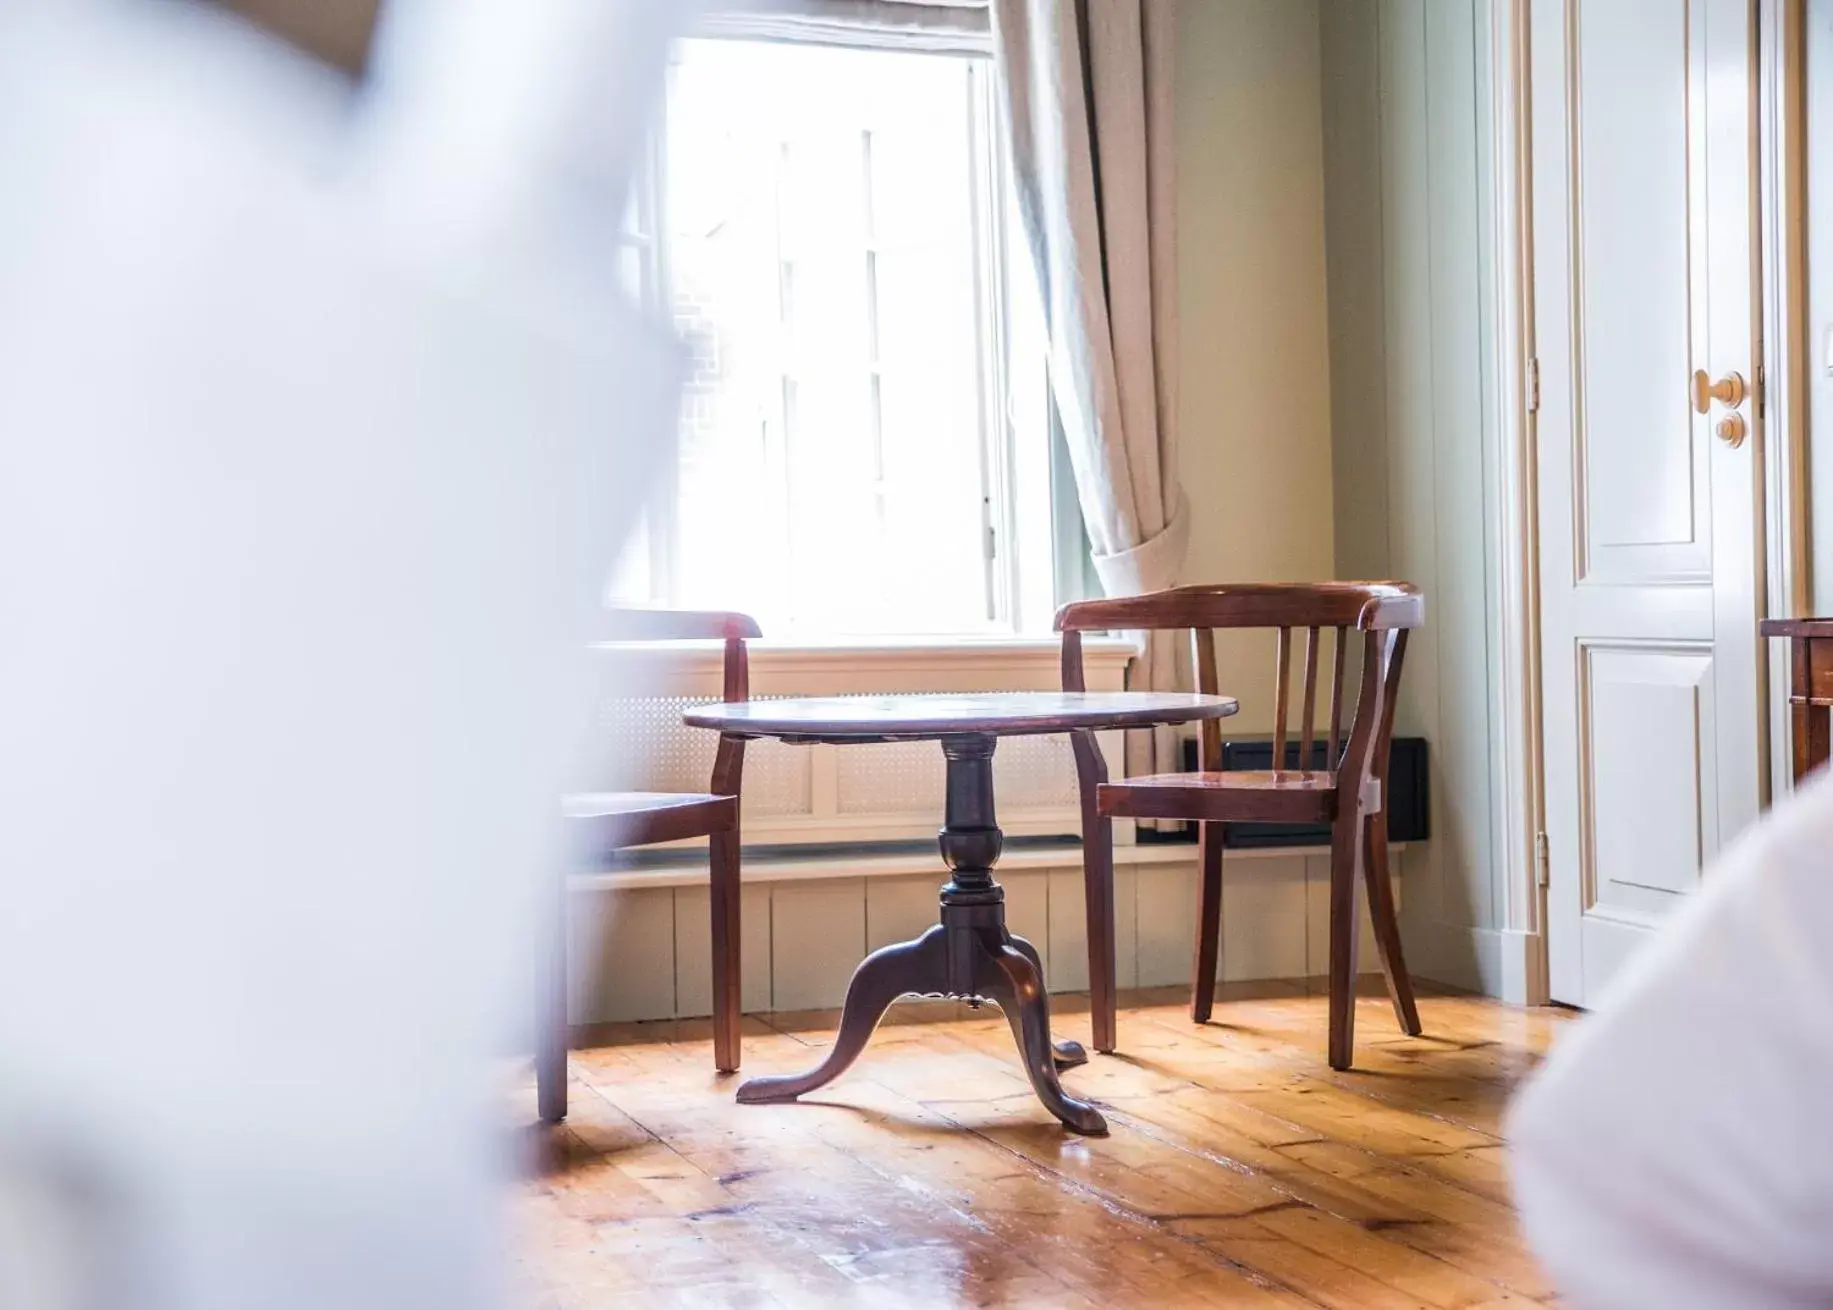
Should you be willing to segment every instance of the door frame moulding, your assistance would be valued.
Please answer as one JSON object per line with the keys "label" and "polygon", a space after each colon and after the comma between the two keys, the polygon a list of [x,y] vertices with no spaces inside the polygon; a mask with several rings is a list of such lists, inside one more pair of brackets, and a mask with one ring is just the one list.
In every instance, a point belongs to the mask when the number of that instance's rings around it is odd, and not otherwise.
{"label": "door frame moulding", "polygon": [[[1540,837],[1545,819],[1540,697],[1537,459],[1533,269],[1529,0],[1507,0],[1496,7],[1489,53],[1494,86],[1492,174],[1494,259],[1489,273],[1495,309],[1492,400],[1492,582],[1496,596],[1495,746],[1501,790],[1496,807],[1503,890],[1502,999],[1532,1005],[1548,1002],[1548,938]],[[1810,594],[1806,414],[1804,70],[1801,59],[1804,0],[1751,0],[1757,25],[1755,44],[1758,211],[1754,225],[1762,381],[1756,427],[1766,611],[1772,614],[1805,614]],[[1767,765],[1759,789],[1765,799],[1786,793],[1791,775],[1785,651],[1774,642],[1766,655]]]}
{"label": "door frame moulding", "polygon": [[[1806,307],[1806,205],[1804,0],[1758,0],[1756,44],[1758,103],[1755,118],[1759,210],[1752,230],[1757,234],[1762,385],[1758,393],[1758,455],[1762,464],[1766,613],[1787,616],[1808,614],[1811,596],[1806,389],[1809,371]],[[1767,649],[1768,798],[1778,798],[1793,790],[1786,643],[1770,642]]]}
{"label": "door frame moulding", "polygon": [[1541,883],[1544,788],[1541,755],[1537,467],[1534,364],[1529,89],[1528,0],[1507,0],[1491,9],[1489,41],[1491,168],[1489,299],[1494,308],[1489,366],[1494,384],[1488,389],[1490,584],[1495,598],[1492,639],[1497,674],[1492,691],[1494,774],[1500,787],[1493,809],[1501,877],[1499,977],[1501,999],[1521,1004],[1546,1004],[1548,996],[1545,890]]}

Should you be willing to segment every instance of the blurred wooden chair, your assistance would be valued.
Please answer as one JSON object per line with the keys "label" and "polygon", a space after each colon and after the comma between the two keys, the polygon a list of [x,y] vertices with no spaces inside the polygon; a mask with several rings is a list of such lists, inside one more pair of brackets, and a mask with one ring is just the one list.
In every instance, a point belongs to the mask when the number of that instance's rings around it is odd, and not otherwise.
{"label": "blurred wooden chair", "polygon": [[[583,862],[592,863],[620,850],[687,838],[709,837],[714,1059],[719,1072],[734,1072],[740,1065],[740,794],[744,743],[738,738],[720,737],[707,793],[616,792],[566,797],[563,808],[573,832],[569,848]],[[614,641],[717,640],[724,641],[723,700],[733,702],[749,699],[747,641],[761,635],[755,620],[737,613],[615,609],[610,612],[609,638]],[[536,1063],[538,1108],[541,1119],[557,1123],[567,1113],[566,1054],[568,1045],[565,876],[559,880],[560,902],[547,955],[545,1008]]]}
{"label": "blurred wooden chair", "polygon": [[1764,619],[1759,624],[1760,636],[1789,641],[1791,670],[1789,700],[1791,717],[1792,777],[1796,784],[1829,759],[1833,720],[1833,619],[1808,617],[1795,619]]}
{"label": "blurred wooden chair", "polygon": [[[1331,835],[1328,1059],[1333,1069],[1352,1063],[1356,966],[1355,882],[1361,871],[1386,982],[1401,1029],[1412,1036],[1421,1031],[1413,989],[1404,963],[1389,869],[1385,790],[1396,699],[1408,631],[1423,622],[1423,597],[1408,583],[1190,585],[1143,596],[1075,602],[1058,611],[1056,626],[1063,634],[1062,679],[1065,690],[1083,689],[1082,631],[1191,629],[1198,691],[1217,692],[1215,629],[1277,629],[1277,667],[1272,770],[1220,771],[1221,725],[1216,720],[1201,725],[1198,772],[1158,774],[1110,781],[1092,732],[1073,734],[1082,799],[1091,996],[1096,1047],[1111,1052],[1115,1044],[1112,818],[1119,817],[1197,821],[1200,867],[1192,1019],[1206,1023],[1212,1011],[1219,946],[1223,825],[1232,822],[1329,823]],[[1321,632],[1335,631],[1325,768],[1313,768]],[[1295,628],[1307,633],[1296,767],[1287,767],[1291,647]],[[1351,631],[1362,634],[1361,686],[1345,746],[1340,752],[1345,665]]]}

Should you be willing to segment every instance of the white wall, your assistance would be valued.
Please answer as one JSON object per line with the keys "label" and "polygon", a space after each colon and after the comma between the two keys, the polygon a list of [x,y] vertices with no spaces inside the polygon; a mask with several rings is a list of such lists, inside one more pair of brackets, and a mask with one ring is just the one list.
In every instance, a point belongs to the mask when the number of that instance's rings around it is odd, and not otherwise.
{"label": "white wall", "polygon": [[[1323,142],[1320,101],[1319,18],[1317,0],[1197,0],[1179,6],[1177,156],[1180,313],[1180,467],[1194,515],[1185,581],[1314,580],[1335,576],[1328,320],[1326,305]],[[1243,703],[1234,727],[1243,732],[1271,731],[1271,644],[1224,641],[1218,649],[1223,685]]]}
{"label": "white wall", "polygon": [[1403,927],[1414,972],[1495,991],[1499,983],[1502,871],[1497,856],[1492,708],[1495,700],[1489,533],[1493,431],[1488,360],[1494,313],[1489,300],[1489,5],[1482,0],[1322,0],[1321,24],[1337,537],[1336,568],[1346,576],[1395,576],[1417,583],[1427,594],[1427,624],[1409,648],[1398,731],[1427,737],[1432,761],[1431,839],[1410,858]]}

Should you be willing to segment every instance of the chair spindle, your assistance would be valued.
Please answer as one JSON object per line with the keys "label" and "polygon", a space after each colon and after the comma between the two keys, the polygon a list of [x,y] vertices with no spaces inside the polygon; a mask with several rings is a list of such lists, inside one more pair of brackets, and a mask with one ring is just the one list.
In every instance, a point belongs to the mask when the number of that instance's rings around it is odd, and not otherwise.
{"label": "chair spindle", "polygon": [[1282,626],[1277,631],[1277,662],[1274,740],[1272,760],[1272,768],[1276,771],[1284,769],[1289,694],[1290,628]]}
{"label": "chair spindle", "polygon": [[1339,756],[1341,713],[1346,652],[1348,641],[1348,628],[1339,625],[1335,628],[1333,685],[1330,714],[1327,759],[1326,768],[1334,772],[1338,765]]}
{"label": "chair spindle", "polygon": [[[1213,630],[1194,627],[1191,631],[1193,663],[1198,692],[1205,694],[1218,694],[1218,673]],[[1221,722],[1210,718],[1199,725],[1199,771],[1209,772],[1221,769]]]}
{"label": "chair spindle", "polygon": [[1299,760],[1299,770],[1306,770],[1310,768],[1314,740],[1315,702],[1320,636],[1320,628],[1314,624],[1307,629],[1307,642],[1301,713],[1301,730]]}

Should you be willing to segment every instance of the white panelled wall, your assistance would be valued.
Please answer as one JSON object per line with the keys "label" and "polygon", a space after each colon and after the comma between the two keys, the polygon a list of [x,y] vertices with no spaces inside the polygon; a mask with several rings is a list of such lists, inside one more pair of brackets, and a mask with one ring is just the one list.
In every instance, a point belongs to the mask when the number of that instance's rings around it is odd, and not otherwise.
{"label": "white panelled wall", "polygon": [[[768,865],[748,871],[743,891],[743,1008],[747,1013],[838,1007],[853,969],[870,949],[915,936],[936,922],[939,857],[867,857],[851,862],[833,861],[817,876],[786,876]],[[575,878],[570,902],[571,1020],[584,1023],[704,1016],[711,1013],[709,897],[704,874],[673,870]],[[1226,981],[1317,976],[1326,973],[1328,854],[1314,851],[1229,851],[1225,864],[1222,946],[1218,977]],[[1196,869],[1188,849],[1160,846],[1123,848],[1116,868],[1117,976],[1121,987],[1187,984],[1191,975]],[[1085,919],[1079,851],[1023,852],[997,874],[1006,889],[1008,924],[1039,947],[1052,992],[1079,991],[1087,986]],[[1360,958],[1372,965],[1377,956],[1365,928]],[[903,872],[928,860],[937,872]],[[1397,871],[1409,859],[1404,850],[1395,856]]]}

